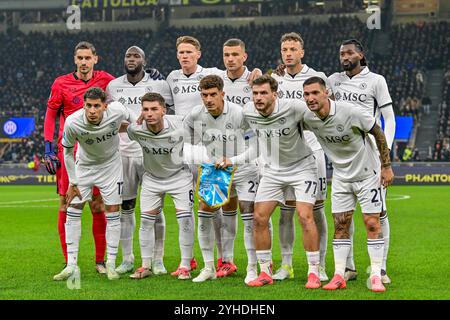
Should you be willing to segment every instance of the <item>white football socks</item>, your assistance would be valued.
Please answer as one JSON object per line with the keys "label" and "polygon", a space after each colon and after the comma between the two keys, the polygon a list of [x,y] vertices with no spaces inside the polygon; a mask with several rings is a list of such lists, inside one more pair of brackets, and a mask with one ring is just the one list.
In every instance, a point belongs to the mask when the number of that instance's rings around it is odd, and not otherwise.
{"label": "white football socks", "polygon": [[121,230],[120,219],[120,212],[107,212],[106,215],[107,224],[106,227],[106,233],[107,255],[107,264],[115,266],[115,263],[118,251],[118,246],[119,246]]}
{"label": "white football socks", "polygon": [[139,232],[139,240],[141,252],[142,264],[143,268],[151,268],[151,263],[153,256],[155,241],[155,224],[156,216],[152,214],[147,214],[141,213],[141,222]]}
{"label": "white football socks", "polygon": [[82,210],[71,207],[67,207],[67,217],[65,225],[66,238],[67,252],[67,264],[70,266],[76,266],[77,262],[79,247],[79,243],[81,236],[81,218]]}

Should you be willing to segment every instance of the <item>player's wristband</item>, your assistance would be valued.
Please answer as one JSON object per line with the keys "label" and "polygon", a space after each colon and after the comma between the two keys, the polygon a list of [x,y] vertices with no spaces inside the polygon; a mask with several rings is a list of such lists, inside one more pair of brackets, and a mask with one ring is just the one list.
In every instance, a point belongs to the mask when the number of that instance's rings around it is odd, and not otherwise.
{"label": "player's wristband", "polygon": [[391,167],[391,162],[387,163],[385,163],[381,166],[384,168],[388,168]]}

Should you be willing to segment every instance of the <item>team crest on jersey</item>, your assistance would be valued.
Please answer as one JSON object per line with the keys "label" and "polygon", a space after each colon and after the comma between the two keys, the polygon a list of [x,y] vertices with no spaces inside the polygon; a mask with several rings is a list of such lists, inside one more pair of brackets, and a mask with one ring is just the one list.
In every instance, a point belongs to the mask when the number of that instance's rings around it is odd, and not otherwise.
{"label": "team crest on jersey", "polygon": [[108,125],[112,128],[115,128],[116,127],[116,123],[114,120],[113,122]]}
{"label": "team crest on jersey", "polygon": [[233,127],[232,123],[227,123],[226,125],[226,129],[233,129]]}
{"label": "team crest on jersey", "polygon": [[173,90],[174,95],[175,94],[178,94],[180,90],[178,86],[175,86]]}
{"label": "team crest on jersey", "polygon": [[247,93],[251,92],[251,90],[252,90],[250,86],[245,86],[243,89],[244,92]]}
{"label": "team crest on jersey", "polygon": [[335,97],[336,100],[340,100],[341,96],[340,92],[336,92]]}
{"label": "team crest on jersey", "polygon": [[76,88],[74,87],[70,87],[69,90],[71,92],[75,92],[76,90]]}
{"label": "team crest on jersey", "polygon": [[286,123],[286,119],[283,117],[279,119],[279,123],[282,124]]}
{"label": "team crest on jersey", "polygon": [[146,87],[146,92],[153,92],[153,88],[150,86],[148,87]]}
{"label": "team crest on jersey", "polygon": [[171,136],[168,138],[168,142],[172,144],[176,143],[178,141],[176,140]]}
{"label": "team crest on jersey", "polygon": [[120,104],[125,104],[126,103],[126,99],[124,97],[120,97],[118,100],[118,102],[122,103]]}
{"label": "team crest on jersey", "polygon": [[92,145],[94,142],[94,140],[89,138],[90,139],[88,139],[84,142],[89,145]]}
{"label": "team crest on jersey", "polygon": [[148,147],[144,146],[143,149],[146,153],[150,153],[150,151]]}
{"label": "team crest on jersey", "polygon": [[284,95],[283,91],[279,91],[278,94],[278,96],[280,99],[283,98]]}
{"label": "team crest on jersey", "polygon": [[82,100],[77,96],[75,96],[72,101],[74,105],[75,104],[76,105],[80,104]]}
{"label": "team crest on jersey", "polygon": [[365,83],[361,83],[359,86],[359,88],[364,90],[365,89],[367,88],[367,84]]}
{"label": "team crest on jersey", "polygon": [[340,124],[336,126],[336,128],[338,132],[343,132],[344,130],[344,126]]}
{"label": "team crest on jersey", "polygon": [[204,78],[204,75],[201,75],[201,74],[197,76],[197,80],[202,80],[200,79]]}

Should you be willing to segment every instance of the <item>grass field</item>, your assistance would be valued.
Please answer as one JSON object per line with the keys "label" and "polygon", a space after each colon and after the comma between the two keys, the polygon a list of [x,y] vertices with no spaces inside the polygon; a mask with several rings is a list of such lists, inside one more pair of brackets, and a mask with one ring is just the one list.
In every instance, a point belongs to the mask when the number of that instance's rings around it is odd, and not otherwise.
{"label": "grass field", "polygon": [[[54,186],[0,186],[0,299],[169,299],[182,300],[199,299],[212,300],[223,299],[248,300],[283,299],[292,300],[315,299],[320,300],[397,299],[450,299],[450,282],[448,278],[450,267],[450,187],[437,187],[397,186],[391,187],[388,196],[388,205],[391,230],[391,239],[388,263],[388,273],[392,280],[386,293],[371,293],[366,286],[366,268],[369,264],[366,243],[366,237],[359,211],[355,214],[355,260],[359,275],[358,280],[347,283],[347,289],[334,292],[322,290],[308,290],[303,287],[306,280],[306,257],[300,241],[301,232],[297,223],[296,239],[294,257],[295,279],[260,288],[248,288],[244,283],[246,259],[242,236],[242,225],[240,221],[235,250],[235,262],[240,268],[235,276],[199,284],[188,281],[180,281],[168,275],[151,277],[140,281],[133,281],[127,277],[111,282],[94,271],[94,248],[91,230],[91,214],[84,210],[79,259],[81,272],[81,290],[69,290],[64,282],[54,282],[51,277],[64,267],[57,231],[57,199]],[[169,199],[165,210],[167,225],[165,248],[165,266],[170,271],[175,270],[179,262],[178,229],[172,203]],[[328,199],[326,209],[329,228],[329,244],[327,258],[327,273],[332,277],[334,266],[331,244],[333,228]],[[281,259],[278,244],[278,210],[274,216],[274,266],[278,267]],[[134,242],[136,265],[140,262],[137,229]],[[196,239],[195,255],[201,266],[203,260]],[[192,275],[198,275],[198,269]]]}

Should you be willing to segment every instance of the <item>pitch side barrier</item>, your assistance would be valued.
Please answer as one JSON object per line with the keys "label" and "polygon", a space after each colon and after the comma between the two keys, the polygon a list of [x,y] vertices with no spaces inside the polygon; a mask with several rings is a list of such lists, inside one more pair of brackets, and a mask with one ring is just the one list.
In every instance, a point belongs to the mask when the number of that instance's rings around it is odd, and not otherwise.
{"label": "pitch side barrier", "polygon": [[[393,168],[395,175],[394,185],[450,185],[450,162],[402,162],[400,163],[393,163]],[[48,174],[43,166],[36,171],[25,166],[14,165],[0,165],[0,186],[5,185],[56,185],[56,176]],[[327,172],[328,179],[330,180],[333,171],[329,170]]]}

